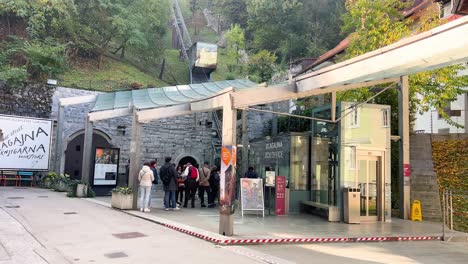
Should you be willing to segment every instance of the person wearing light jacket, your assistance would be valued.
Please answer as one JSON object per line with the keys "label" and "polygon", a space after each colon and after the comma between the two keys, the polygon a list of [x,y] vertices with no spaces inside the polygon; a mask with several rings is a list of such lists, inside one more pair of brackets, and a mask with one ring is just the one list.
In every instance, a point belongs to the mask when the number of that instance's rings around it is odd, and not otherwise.
{"label": "person wearing light jacket", "polygon": [[150,167],[150,163],[145,161],[144,165],[140,171],[138,177],[139,182],[140,200],[140,211],[145,212],[150,212],[149,205],[149,201],[151,193],[152,182],[154,181],[154,175]]}

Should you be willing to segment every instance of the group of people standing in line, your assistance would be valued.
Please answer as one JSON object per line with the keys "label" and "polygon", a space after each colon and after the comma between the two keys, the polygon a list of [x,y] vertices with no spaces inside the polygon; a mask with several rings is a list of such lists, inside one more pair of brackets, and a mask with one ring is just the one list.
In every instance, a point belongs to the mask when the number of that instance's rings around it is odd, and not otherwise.
{"label": "group of people standing in line", "polygon": [[[149,212],[151,207],[151,193],[155,190],[155,186],[161,181],[163,185],[164,195],[164,207],[166,211],[171,210],[180,210],[179,205],[183,203],[183,207],[187,208],[190,199],[192,209],[195,207],[195,196],[197,191],[201,203],[201,207],[208,207],[212,208],[217,206],[215,202],[219,192],[220,176],[218,168],[214,166],[210,168],[208,162],[203,163],[205,164],[200,169],[198,164],[194,164],[188,163],[182,166],[176,168],[175,164],[171,163],[171,157],[166,157],[164,165],[160,168],[158,174],[157,165],[157,159],[150,162],[146,162],[138,174],[140,198],[140,211],[145,212]],[[207,206],[205,203],[205,192],[208,197]]]}

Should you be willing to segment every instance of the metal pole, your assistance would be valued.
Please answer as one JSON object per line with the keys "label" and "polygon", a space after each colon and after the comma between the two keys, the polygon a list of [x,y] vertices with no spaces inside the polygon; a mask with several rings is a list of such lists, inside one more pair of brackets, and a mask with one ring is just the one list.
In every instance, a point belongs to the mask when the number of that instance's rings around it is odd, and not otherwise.
{"label": "metal pole", "polygon": [[446,196],[445,198],[446,194],[446,192],[444,189],[443,193],[443,197],[442,195],[443,200],[442,204],[443,208],[443,236],[442,240],[444,241],[446,240],[445,235],[446,216]]}
{"label": "metal pole", "polygon": [[130,148],[130,155],[129,178],[129,187],[133,189],[133,209],[137,209],[138,195],[138,177],[137,177],[140,166],[140,136],[142,128],[142,124],[138,122],[137,116],[136,114],[137,112],[134,108],[133,113],[132,126]]}
{"label": "metal pole", "polygon": [[55,161],[55,172],[58,174],[62,174],[61,163],[63,152],[62,153],[63,146],[62,148],[63,140],[63,135],[64,115],[64,106],[62,106],[60,102],[59,100],[58,106],[57,127],[56,140]]}
{"label": "metal pole", "polygon": [[408,76],[400,76],[400,86],[398,92],[398,108],[399,133],[400,138],[399,145],[399,171],[400,207],[400,217],[404,219],[408,219],[410,214],[410,177],[404,175],[404,169],[405,165],[409,166],[410,162],[409,149],[409,134],[410,130],[409,119],[409,85]]}
{"label": "metal pole", "polygon": [[84,182],[89,184],[90,178],[92,159],[94,156],[94,150],[92,149],[93,135],[93,124],[90,120],[90,119],[89,115],[86,116],[85,127],[84,140],[83,147],[83,151],[82,172],[82,176],[81,180]]}
{"label": "metal pole", "polygon": [[450,229],[453,230],[453,191],[449,191],[450,205]]}

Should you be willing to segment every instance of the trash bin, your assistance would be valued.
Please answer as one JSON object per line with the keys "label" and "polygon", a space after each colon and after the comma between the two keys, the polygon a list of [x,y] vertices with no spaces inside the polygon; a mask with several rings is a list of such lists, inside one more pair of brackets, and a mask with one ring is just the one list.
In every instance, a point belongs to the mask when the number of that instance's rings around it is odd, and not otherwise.
{"label": "trash bin", "polygon": [[343,204],[344,208],[344,222],[349,224],[354,223],[360,223],[360,189],[358,188],[344,188],[343,191],[343,196],[344,200]]}

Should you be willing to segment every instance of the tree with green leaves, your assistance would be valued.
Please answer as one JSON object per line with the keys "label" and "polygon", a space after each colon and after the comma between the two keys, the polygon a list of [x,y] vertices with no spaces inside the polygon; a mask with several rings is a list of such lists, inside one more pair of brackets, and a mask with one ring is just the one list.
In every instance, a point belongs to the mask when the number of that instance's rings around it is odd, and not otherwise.
{"label": "tree with green leaves", "polygon": [[214,9],[216,13],[221,14],[228,24],[238,24],[243,28],[247,28],[247,21],[248,17],[247,8],[246,4],[247,0],[214,0]]}
{"label": "tree with green leaves", "polygon": [[[409,5],[399,0],[383,0],[379,1],[357,0],[346,0],[347,13],[343,17],[343,31],[350,34],[351,40],[343,59],[351,58],[393,43],[412,34],[423,32],[443,23],[439,16],[439,8],[437,3],[433,3],[427,8],[419,12],[417,20],[410,18],[405,19],[401,10]],[[450,124],[460,126],[452,121],[443,109],[456,99],[458,95],[465,93],[464,87],[468,86],[468,77],[459,75],[458,72],[464,69],[464,65],[457,65],[436,70],[410,75],[410,109],[413,117],[417,110],[421,113],[428,111],[432,106]],[[372,90],[365,88],[345,92],[338,95],[339,100],[352,100],[361,101],[373,94]],[[396,91],[390,91],[385,94],[376,98],[375,103],[386,103],[388,96],[395,97]],[[397,109],[397,105],[392,105],[392,109]]]}
{"label": "tree with green leaves", "polygon": [[266,50],[262,50],[257,53],[250,56],[249,60],[248,69],[250,76],[253,81],[262,82],[266,82],[270,80],[274,72],[275,62],[277,58],[274,54]]}
{"label": "tree with green leaves", "polygon": [[80,19],[74,28],[75,40],[84,42],[83,44],[93,50],[99,57],[99,61],[101,61],[102,56],[109,52],[112,45],[117,45],[117,51],[124,53],[126,48],[131,49],[138,58],[145,60],[153,60],[161,55],[163,51],[162,44],[162,38],[166,30],[166,26],[168,21],[168,14],[169,4],[167,0],[136,0],[132,1],[126,0],[98,0],[94,1],[75,1],[75,8],[76,11],[75,16]]}
{"label": "tree with green leaves", "polygon": [[256,50],[266,49],[278,55],[280,62],[287,63],[292,60],[304,57],[317,57],[329,49],[333,48],[341,39],[340,34],[340,17],[344,11],[344,4],[343,0],[334,1],[324,0],[247,0],[248,24],[246,35],[249,41],[249,48]]}
{"label": "tree with green leaves", "polygon": [[245,41],[244,30],[237,24],[231,26],[230,30],[228,30],[225,34],[227,50],[228,55],[235,60],[238,65],[239,61],[242,56],[242,55],[241,51],[245,49]]}

